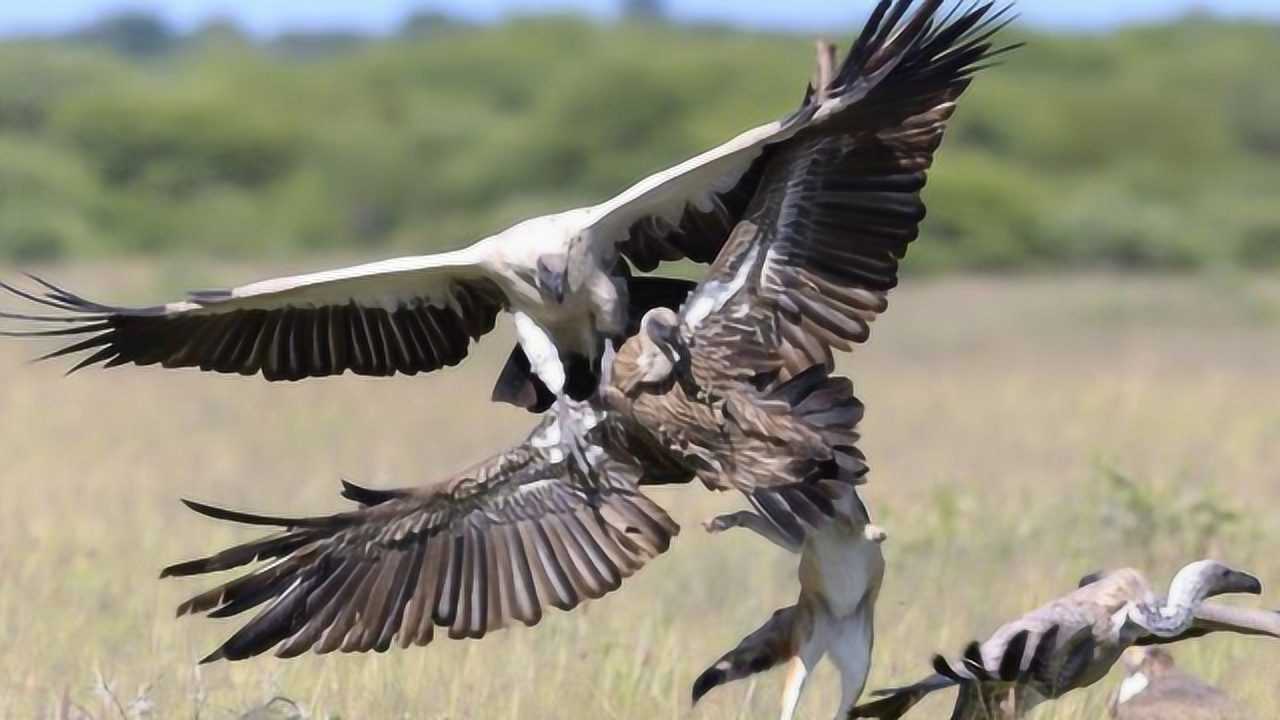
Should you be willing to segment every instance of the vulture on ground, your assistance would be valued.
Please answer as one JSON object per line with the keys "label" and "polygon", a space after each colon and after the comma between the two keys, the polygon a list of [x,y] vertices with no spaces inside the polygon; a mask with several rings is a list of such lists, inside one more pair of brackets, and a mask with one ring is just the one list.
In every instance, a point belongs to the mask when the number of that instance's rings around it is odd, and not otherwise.
{"label": "vulture on ground", "polygon": [[1119,720],[1245,720],[1249,717],[1243,708],[1222,691],[1177,668],[1171,655],[1159,647],[1134,647],[1125,651],[1121,659],[1127,675],[1113,697],[1110,707],[1111,716]]}
{"label": "vulture on ground", "polygon": [[929,693],[958,685],[959,689],[952,720],[1010,719],[1022,717],[1037,705],[1100,681],[1129,647],[1172,643],[1218,631],[1280,637],[1280,614],[1207,602],[1208,598],[1231,593],[1261,594],[1262,586],[1258,578],[1209,559],[1188,564],[1175,575],[1165,596],[1159,598],[1143,575],[1132,568],[1085,578],[1078,589],[1003,626],[984,642],[972,642],[958,660],[934,656],[934,674],[910,686],[875,692],[883,699],[854,708],[848,718],[900,718]]}

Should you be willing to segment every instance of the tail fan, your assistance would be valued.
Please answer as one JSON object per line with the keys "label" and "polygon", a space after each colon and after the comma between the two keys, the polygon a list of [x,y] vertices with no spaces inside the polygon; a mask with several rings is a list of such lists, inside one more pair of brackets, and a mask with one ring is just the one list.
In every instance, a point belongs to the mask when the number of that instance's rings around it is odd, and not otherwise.
{"label": "tail fan", "polygon": [[836,515],[838,506],[856,486],[864,484],[868,470],[865,457],[855,445],[859,438],[856,427],[863,414],[863,406],[853,394],[852,384],[847,378],[831,376],[823,365],[815,365],[766,392],[765,400],[784,403],[796,419],[818,434],[831,452],[828,458],[811,460],[799,475],[804,481],[783,486],[760,488],[748,496],[755,509],[794,542],[800,543],[807,533],[805,527],[818,528]]}

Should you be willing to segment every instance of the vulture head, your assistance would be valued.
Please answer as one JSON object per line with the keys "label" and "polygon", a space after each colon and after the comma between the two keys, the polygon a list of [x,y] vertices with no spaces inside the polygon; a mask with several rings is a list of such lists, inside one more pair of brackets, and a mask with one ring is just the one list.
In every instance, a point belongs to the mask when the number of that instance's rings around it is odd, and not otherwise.
{"label": "vulture head", "polygon": [[1197,611],[1205,599],[1219,595],[1238,593],[1260,595],[1263,586],[1257,577],[1212,560],[1201,560],[1187,565],[1177,573],[1170,584],[1168,593],[1163,601],[1152,603],[1144,602],[1132,605],[1126,610],[1124,626],[1139,635],[1169,638],[1179,636],[1191,628]]}
{"label": "vulture head", "polygon": [[1262,584],[1257,577],[1232,568],[1213,560],[1202,560],[1187,565],[1177,573],[1170,585],[1167,604],[1171,606],[1196,607],[1206,598],[1224,594],[1232,594],[1237,593],[1258,595],[1262,594]]}
{"label": "vulture head", "polygon": [[567,256],[561,255],[549,255],[538,258],[536,265],[537,272],[535,284],[545,303],[558,305],[563,303],[567,289]]}
{"label": "vulture head", "polygon": [[677,352],[672,341],[678,322],[678,317],[674,311],[664,307],[650,309],[641,320],[639,332],[627,341],[618,352],[613,367],[613,385],[627,396],[633,396],[643,388],[663,384],[671,378],[677,363]]}

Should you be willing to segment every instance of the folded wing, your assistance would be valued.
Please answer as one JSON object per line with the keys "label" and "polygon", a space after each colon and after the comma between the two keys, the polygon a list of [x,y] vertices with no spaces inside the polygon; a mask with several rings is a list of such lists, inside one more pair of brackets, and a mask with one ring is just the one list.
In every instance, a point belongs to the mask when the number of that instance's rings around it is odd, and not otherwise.
{"label": "folded wing", "polygon": [[396,259],[324,272],[268,280],[228,290],[192,293],[187,301],[145,308],[116,307],[93,302],[34,277],[41,288],[33,292],[0,283],[12,294],[56,312],[42,315],[0,312],[0,317],[38,326],[34,329],[3,334],[68,338],[70,343],[41,359],[85,353],[72,372],[88,366],[149,365],[261,376],[273,381],[353,373],[378,376],[427,372],[459,363],[467,354],[471,341],[493,329],[497,313],[508,304],[504,294],[485,269],[482,245],[455,252]]}
{"label": "folded wing", "polygon": [[287,658],[305,653],[385,651],[393,645],[427,645],[439,630],[454,638],[478,638],[514,622],[537,624],[548,606],[566,610],[610,592],[652,558],[665,551],[679,527],[636,488],[651,472],[620,443],[587,448],[588,474],[566,460],[558,442],[557,405],[526,442],[444,482],[408,490],[380,491],[344,484],[344,496],[363,505],[360,509],[327,517],[277,518],[237,513],[188,502],[195,511],[222,520],[281,528],[276,534],[166,569],[161,576],[190,576],[252,566],[246,573],[182,603],[177,613],[225,617],[262,609],[204,661],[243,659],[275,649],[276,655]]}

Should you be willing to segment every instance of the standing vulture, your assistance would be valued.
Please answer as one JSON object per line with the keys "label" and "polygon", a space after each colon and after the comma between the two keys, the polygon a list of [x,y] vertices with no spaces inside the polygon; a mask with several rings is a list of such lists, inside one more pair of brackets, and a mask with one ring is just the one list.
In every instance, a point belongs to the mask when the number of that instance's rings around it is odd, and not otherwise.
{"label": "standing vulture", "polygon": [[1245,720],[1249,717],[1240,706],[1222,691],[1177,668],[1171,655],[1159,647],[1133,648],[1127,649],[1121,659],[1127,674],[1115,695],[1110,706],[1111,717],[1121,720]]}
{"label": "standing vulture", "polygon": [[883,699],[853,709],[848,718],[900,718],[929,693],[954,686],[960,686],[952,720],[978,720],[986,718],[1021,718],[1039,703],[1096,683],[1105,676],[1129,646],[1167,644],[1219,631],[1280,637],[1280,614],[1208,603],[1205,599],[1227,593],[1261,594],[1262,586],[1256,577],[1207,559],[1188,564],[1176,574],[1165,597],[1158,597],[1145,577],[1133,568],[1098,576],[1085,577],[1078,589],[997,629],[987,641],[971,643],[958,661],[935,656],[934,674],[910,686],[877,692]]}
{"label": "standing vulture", "polygon": [[[628,306],[628,261],[643,272],[674,259],[713,262],[735,224],[781,198],[780,165],[792,179],[813,178],[777,220],[790,239],[789,262],[835,264],[832,275],[807,288],[817,296],[788,308],[795,320],[818,327],[810,343],[794,350],[825,355],[825,339],[840,346],[863,339],[864,322],[882,302],[876,294],[891,287],[898,260],[924,212],[916,194],[952,103],[978,64],[990,56],[985,40],[997,28],[1000,15],[986,5],[943,18],[936,16],[944,0],[924,0],[908,15],[915,0],[881,0],[850,55],[829,86],[806,94],[803,106],[785,118],[747,131],[726,143],[643,180],[601,204],[527,220],[460,250],[261,281],[227,290],[192,293],[186,300],[141,309],[104,305],[33,278],[42,287],[34,292],[3,284],[9,292],[58,312],[51,315],[4,313],[4,318],[45,325],[20,333],[80,338],[46,357],[88,352],[74,369],[92,365],[155,364],[289,380],[351,372],[379,376],[425,372],[462,361],[471,341],[491,330],[500,311],[513,314],[520,348],[494,397],[543,409],[556,396],[588,397],[595,388],[603,338],[624,336]],[[842,248],[819,249],[839,235]],[[858,291],[839,288],[856,278]],[[832,315],[856,311],[862,319]]]}

